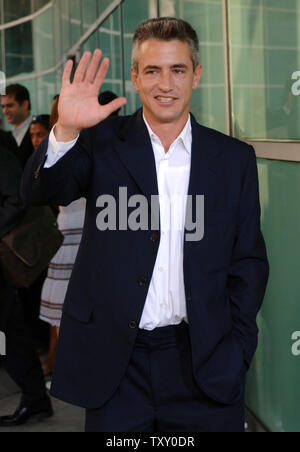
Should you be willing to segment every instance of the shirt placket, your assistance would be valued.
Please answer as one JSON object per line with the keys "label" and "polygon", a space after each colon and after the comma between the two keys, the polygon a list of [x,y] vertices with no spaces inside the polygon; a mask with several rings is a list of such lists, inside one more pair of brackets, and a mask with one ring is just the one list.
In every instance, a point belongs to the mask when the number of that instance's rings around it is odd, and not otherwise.
{"label": "shirt placket", "polygon": [[169,305],[169,251],[170,229],[170,201],[167,189],[167,179],[169,155],[163,153],[160,161],[158,175],[158,181],[160,202],[161,230],[162,234],[161,238],[158,263],[157,268],[157,276],[160,282],[160,287],[162,288],[159,302],[160,308],[163,312],[163,317],[165,318],[169,317],[171,308]]}

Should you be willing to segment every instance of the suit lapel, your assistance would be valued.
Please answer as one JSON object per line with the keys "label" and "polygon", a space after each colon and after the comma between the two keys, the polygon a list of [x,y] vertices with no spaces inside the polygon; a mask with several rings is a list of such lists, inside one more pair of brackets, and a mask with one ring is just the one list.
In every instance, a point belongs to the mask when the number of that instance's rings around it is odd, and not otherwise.
{"label": "suit lapel", "polygon": [[121,160],[139,187],[141,191],[146,197],[150,207],[151,205],[151,195],[158,195],[158,189],[156,169],[155,160],[151,142],[147,129],[142,117],[142,112],[140,109],[136,114],[131,117],[123,130],[119,134],[119,140],[116,145],[115,148]]}
{"label": "suit lapel", "polygon": [[[188,195],[192,197],[192,204],[193,208],[192,213],[193,222],[196,222],[196,195],[204,195],[204,211],[206,210],[207,204],[214,188],[214,181],[216,177],[216,156],[219,151],[212,136],[207,128],[200,125],[192,118],[192,143],[191,166]],[[194,231],[185,231],[184,250],[184,258],[186,259],[190,250],[192,242],[186,240],[186,234]]]}

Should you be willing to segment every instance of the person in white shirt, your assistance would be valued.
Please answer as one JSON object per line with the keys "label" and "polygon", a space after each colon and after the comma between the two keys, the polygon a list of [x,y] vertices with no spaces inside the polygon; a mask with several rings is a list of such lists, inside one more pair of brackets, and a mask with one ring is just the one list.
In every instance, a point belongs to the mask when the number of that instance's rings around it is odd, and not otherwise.
{"label": "person in white shirt", "polygon": [[[195,31],[187,22],[174,18],[157,18],[142,23],[134,34],[132,57],[132,81],[144,107],[132,116],[109,118],[110,113],[125,104],[126,98],[119,98],[104,106],[98,106],[98,93],[107,73],[109,62],[97,48],[92,57],[89,52],[84,53],[71,84],[72,61],[66,64],[60,96],[58,122],[50,134],[48,143],[44,142],[31,159],[23,176],[22,193],[26,203],[36,204],[52,202],[65,205],[82,196],[88,199],[82,239],[65,299],[51,395],[86,408],[86,431],[117,432],[146,431],[151,432],[239,432],[244,430],[244,402],[245,376],[257,344],[256,315],[262,302],[268,275],[268,266],[264,242],[260,229],[260,213],[255,152],[249,145],[198,124],[190,113],[191,92],[197,88],[203,71],[199,61],[199,42]],[[203,221],[206,229],[201,234]]]}

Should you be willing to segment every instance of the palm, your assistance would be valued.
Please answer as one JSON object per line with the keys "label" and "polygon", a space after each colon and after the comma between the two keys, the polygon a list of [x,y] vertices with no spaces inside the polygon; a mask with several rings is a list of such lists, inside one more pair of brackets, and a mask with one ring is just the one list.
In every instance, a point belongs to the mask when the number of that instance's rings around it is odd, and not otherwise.
{"label": "palm", "polygon": [[98,101],[98,96],[100,88],[105,78],[109,64],[108,58],[104,58],[99,68],[98,68],[102,53],[98,48],[94,53],[89,65],[90,53],[86,52],[82,58],[75,73],[73,83],[69,82],[72,68],[72,63],[70,60],[66,65],[62,81],[62,87],[60,95],[58,110],[60,126],[71,129],[83,130],[81,129],[92,127],[107,117],[114,111],[126,104],[126,98],[118,98],[106,105],[100,105]]}

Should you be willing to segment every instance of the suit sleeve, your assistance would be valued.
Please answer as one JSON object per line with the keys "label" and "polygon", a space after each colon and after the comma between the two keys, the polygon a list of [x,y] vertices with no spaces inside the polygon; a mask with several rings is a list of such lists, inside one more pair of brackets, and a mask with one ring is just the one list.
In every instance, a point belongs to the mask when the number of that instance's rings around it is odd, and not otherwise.
{"label": "suit sleeve", "polygon": [[48,138],[46,138],[29,160],[25,168],[22,180],[21,189],[21,195],[26,205],[68,205],[72,202],[82,197],[86,197],[88,189],[92,167],[92,143],[89,129],[82,131],[75,145],[50,168],[45,168],[44,165],[47,158]]}
{"label": "suit sleeve", "polygon": [[256,322],[256,318],[264,297],[267,282],[269,273],[269,269],[265,244],[260,227],[260,218],[261,212],[260,207],[257,168],[255,152],[253,148],[249,147],[249,156],[242,189],[240,201],[238,226],[235,244],[233,251],[229,278],[228,281],[228,289],[231,305],[234,327],[234,334],[243,347],[245,362],[249,366],[257,346],[257,339],[258,331]]}
{"label": "suit sleeve", "polygon": [[[1,170],[0,185],[0,239],[13,228],[18,221],[23,209],[19,192],[22,172],[17,160],[15,157],[7,153],[7,158],[5,158],[3,166]],[[1,150],[0,152],[5,152]]]}

